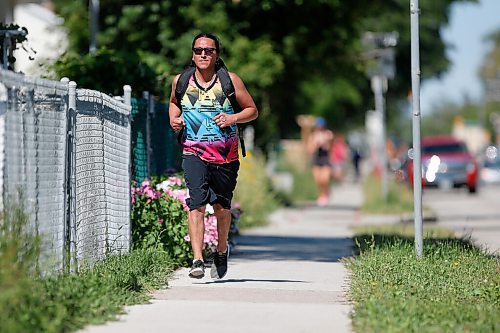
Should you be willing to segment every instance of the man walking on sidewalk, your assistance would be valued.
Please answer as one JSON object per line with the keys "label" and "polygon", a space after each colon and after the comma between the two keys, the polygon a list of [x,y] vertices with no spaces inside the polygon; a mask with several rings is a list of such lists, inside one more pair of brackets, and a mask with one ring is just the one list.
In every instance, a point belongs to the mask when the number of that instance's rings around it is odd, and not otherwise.
{"label": "man walking on sidewalk", "polygon": [[227,263],[229,248],[227,243],[231,220],[230,208],[239,168],[239,161],[237,124],[252,121],[258,117],[258,112],[254,102],[243,82],[236,74],[229,72],[229,78],[233,85],[237,103],[241,111],[236,113],[230,99],[225,95],[221,79],[217,73],[224,65],[220,57],[220,43],[216,36],[208,33],[201,33],[195,37],[192,43],[192,59],[191,64],[194,68],[193,74],[189,77],[187,87],[180,97],[178,86],[181,74],[177,75],[173,81],[169,107],[170,125],[178,134],[183,153],[182,165],[189,194],[187,204],[189,208],[188,219],[188,226],[193,254],[193,263],[189,273],[191,278],[203,278],[205,268],[202,254],[204,237],[204,216],[207,203],[212,205],[217,219],[218,239],[217,251],[214,256],[214,263],[211,268],[211,278],[223,278],[227,271]]}

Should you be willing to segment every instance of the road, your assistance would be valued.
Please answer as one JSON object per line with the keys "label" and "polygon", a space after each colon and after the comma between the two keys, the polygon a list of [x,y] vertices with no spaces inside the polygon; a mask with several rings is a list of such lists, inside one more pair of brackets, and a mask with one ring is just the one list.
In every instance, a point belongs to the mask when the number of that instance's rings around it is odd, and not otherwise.
{"label": "road", "polygon": [[500,251],[500,186],[486,186],[478,187],[478,194],[470,194],[464,189],[454,189],[450,190],[434,189],[425,189],[423,196],[423,206],[431,209],[437,216],[437,224],[447,227],[455,231],[460,235],[466,236],[470,235],[476,243],[486,247],[489,252],[498,254]]}

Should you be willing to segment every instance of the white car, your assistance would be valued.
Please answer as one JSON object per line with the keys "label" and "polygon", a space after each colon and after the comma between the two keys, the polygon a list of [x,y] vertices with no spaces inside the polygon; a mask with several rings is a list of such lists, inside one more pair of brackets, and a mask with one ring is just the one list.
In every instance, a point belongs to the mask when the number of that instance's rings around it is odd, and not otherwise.
{"label": "white car", "polygon": [[491,146],[486,149],[486,155],[482,164],[482,167],[480,171],[480,179],[483,184],[500,184],[500,149],[493,146]]}

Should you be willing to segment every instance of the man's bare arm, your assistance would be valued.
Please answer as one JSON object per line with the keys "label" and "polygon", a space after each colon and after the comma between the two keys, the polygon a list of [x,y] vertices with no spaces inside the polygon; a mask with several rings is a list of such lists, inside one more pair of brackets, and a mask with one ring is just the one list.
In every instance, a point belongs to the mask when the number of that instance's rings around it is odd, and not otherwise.
{"label": "man's bare arm", "polygon": [[169,108],[169,112],[170,124],[173,129],[175,132],[179,132],[184,126],[184,121],[182,117],[181,116],[180,101],[176,101],[175,91],[176,85],[180,75],[177,75],[174,79],[172,83],[172,88],[170,98]]}
{"label": "man's bare arm", "polygon": [[254,101],[252,97],[247,90],[241,78],[234,73],[230,72],[230,77],[234,86],[237,101],[241,107],[242,111],[238,113],[229,115],[230,114],[220,114],[214,117],[214,121],[222,128],[236,123],[244,123],[252,121],[258,117],[258,111]]}

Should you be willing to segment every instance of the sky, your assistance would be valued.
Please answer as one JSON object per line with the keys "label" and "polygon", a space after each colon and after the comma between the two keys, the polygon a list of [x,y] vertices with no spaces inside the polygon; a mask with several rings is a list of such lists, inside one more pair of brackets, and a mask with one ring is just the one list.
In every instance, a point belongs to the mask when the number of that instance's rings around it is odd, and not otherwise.
{"label": "sky", "polygon": [[454,45],[454,48],[450,48],[447,52],[448,57],[451,62],[449,69],[440,79],[422,81],[420,100],[422,114],[427,114],[431,112],[434,106],[438,105],[445,101],[460,103],[464,100],[464,96],[468,96],[473,101],[481,102],[484,95],[484,89],[481,84],[478,73],[483,60],[486,55],[491,48],[491,44],[484,41],[484,37],[500,28],[500,0],[480,0],[479,3],[456,3],[452,6],[449,25],[442,30],[444,40]]}

